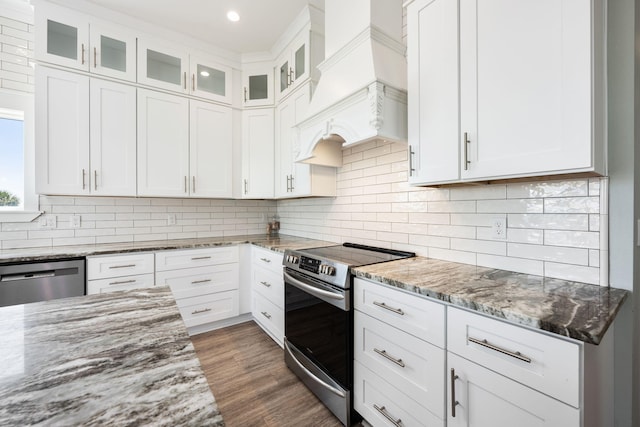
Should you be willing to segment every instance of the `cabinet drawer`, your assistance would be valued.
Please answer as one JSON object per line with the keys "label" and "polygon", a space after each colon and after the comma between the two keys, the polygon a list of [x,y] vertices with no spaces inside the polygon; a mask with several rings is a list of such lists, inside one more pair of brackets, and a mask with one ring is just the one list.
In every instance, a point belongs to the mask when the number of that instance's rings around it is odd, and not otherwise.
{"label": "cabinet drawer", "polygon": [[277,274],[282,275],[283,254],[254,246],[252,248],[252,266],[259,266],[269,270]]}
{"label": "cabinet drawer", "polygon": [[191,327],[217,321],[236,316],[239,314],[239,309],[238,290],[229,291],[189,298],[179,299],[175,299],[186,327]]}
{"label": "cabinet drawer", "polygon": [[195,268],[166,271],[159,271],[156,276],[156,283],[159,285],[166,285],[170,286],[174,296],[177,299],[193,297],[213,293],[238,289],[239,279],[239,269],[238,264],[223,264],[223,265],[199,267]]}
{"label": "cabinet drawer", "polygon": [[425,426],[444,427],[444,421],[416,402],[413,398],[406,395],[398,389],[378,376],[356,360],[354,364],[354,408],[374,427],[393,427],[391,420],[404,427]]}
{"label": "cabinet drawer", "polygon": [[116,278],[112,278],[93,280],[87,281],[87,295],[110,292],[126,290],[149,287],[153,287],[155,283],[154,278],[154,274],[143,274],[145,275],[128,276]]}
{"label": "cabinet drawer", "polygon": [[447,315],[448,321],[447,330],[448,350],[503,375],[573,406],[579,408],[580,384],[581,349],[578,344],[555,338],[511,324],[455,308],[449,306]]}
{"label": "cabinet drawer", "polygon": [[375,372],[382,378],[423,405],[438,417],[443,418],[445,405],[443,391],[445,387],[443,372],[445,368],[445,350],[430,344],[358,311],[355,311],[354,318],[355,331],[354,354],[355,359]]}
{"label": "cabinet drawer", "polygon": [[87,280],[146,274],[150,274],[154,273],[154,253],[138,253],[128,255],[105,256],[87,257]]}
{"label": "cabinet drawer", "polygon": [[443,304],[430,301],[417,295],[413,295],[378,284],[357,278],[354,281],[354,308],[358,310],[439,347],[444,347],[445,326],[445,309]]}
{"label": "cabinet drawer", "polygon": [[161,271],[185,268],[190,268],[209,265],[213,265],[238,262],[239,258],[237,246],[225,246],[227,247],[166,251],[156,252],[156,271]]}
{"label": "cabinet drawer", "polygon": [[253,290],[259,293],[280,308],[284,308],[284,283],[282,274],[278,274],[260,267],[255,267],[253,270]]}
{"label": "cabinet drawer", "polygon": [[262,296],[261,294],[253,293],[252,313],[255,320],[280,343],[282,343],[284,335],[284,313],[283,309],[277,306]]}

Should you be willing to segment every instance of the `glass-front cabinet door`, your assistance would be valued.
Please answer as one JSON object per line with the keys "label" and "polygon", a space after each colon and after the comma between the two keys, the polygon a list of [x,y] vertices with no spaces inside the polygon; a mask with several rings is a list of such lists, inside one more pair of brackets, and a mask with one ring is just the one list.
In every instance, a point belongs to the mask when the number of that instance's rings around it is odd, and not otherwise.
{"label": "glass-front cabinet door", "polygon": [[71,13],[62,15],[51,13],[47,10],[41,10],[36,15],[35,54],[37,59],[43,61],[86,71],[89,69],[89,24],[86,19]]}
{"label": "glass-front cabinet door", "polygon": [[273,92],[273,71],[272,64],[268,64],[263,67],[258,67],[254,68],[250,67],[244,69],[243,74],[243,105],[247,107],[272,105],[274,101]]}
{"label": "glass-front cabinet door", "polygon": [[179,49],[142,39],[139,39],[138,46],[138,66],[137,70],[138,82],[144,84],[151,86],[184,93],[189,93],[188,84],[188,53]]}
{"label": "glass-front cabinet door", "polygon": [[232,100],[231,86],[232,82],[232,68],[219,64],[207,58],[200,56],[192,55],[190,62],[190,93],[195,96],[230,104]]}
{"label": "glass-front cabinet door", "polygon": [[310,66],[309,59],[309,33],[304,32],[302,36],[296,39],[291,43],[286,51],[284,51],[277,62],[276,71],[277,80],[276,84],[277,92],[277,98],[281,99],[287,95],[290,91],[307,80],[309,76],[309,70]]}
{"label": "glass-front cabinet door", "polygon": [[135,68],[136,60],[136,36],[129,34],[124,30],[111,29],[96,25],[90,25],[90,40],[91,44],[90,55],[90,71],[97,74],[124,79],[130,81],[135,81],[136,77],[136,72]]}

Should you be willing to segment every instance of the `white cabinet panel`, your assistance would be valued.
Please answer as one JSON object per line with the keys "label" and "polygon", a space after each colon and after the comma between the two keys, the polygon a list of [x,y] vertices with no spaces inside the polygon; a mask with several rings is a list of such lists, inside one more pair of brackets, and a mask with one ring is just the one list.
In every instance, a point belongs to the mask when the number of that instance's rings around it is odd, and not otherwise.
{"label": "white cabinet panel", "polygon": [[90,88],[89,108],[91,121],[90,130],[90,153],[91,175],[89,180],[92,194],[104,196],[136,196],[136,91],[134,87],[97,79],[91,79]]}
{"label": "white cabinet panel", "polygon": [[169,285],[176,300],[186,298],[195,297],[207,294],[238,289],[238,276],[239,274],[238,263],[227,264],[193,268],[165,271],[158,271],[156,275],[156,282],[158,286]]}
{"label": "white cabinet panel", "polygon": [[231,104],[232,100],[232,71],[230,67],[224,66],[212,59],[197,55],[190,54],[190,92],[192,95],[217,101]]}
{"label": "white cabinet panel", "polygon": [[254,265],[252,273],[252,290],[259,293],[277,306],[284,309],[284,282],[282,273],[278,274],[260,267]]}
{"label": "white cabinet panel", "polygon": [[89,71],[89,27],[88,20],[84,17],[71,11],[62,9],[56,10],[41,4],[36,10],[35,19],[35,41],[34,46],[36,59],[85,71]]}
{"label": "white cabinet panel", "polygon": [[238,290],[221,292],[176,300],[180,313],[187,328],[226,319],[238,315]]}
{"label": "white cabinet panel", "polygon": [[232,197],[232,113],[231,108],[194,100],[190,100],[190,172],[191,176],[190,183],[190,196],[195,197],[224,197],[228,198]]}
{"label": "white cabinet panel", "polygon": [[89,280],[146,274],[152,274],[154,271],[154,253],[137,253],[133,254],[87,257],[87,279]]}
{"label": "white cabinet panel", "polygon": [[162,271],[198,267],[208,265],[215,265],[231,263],[237,263],[239,259],[238,246],[224,246],[226,247],[214,248],[191,249],[170,251],[162,251],[156,253],[156,271]]}
{"label": "white cabinet panel", "polygon": [[188,195],[189,157],[189,99],[177,96],[138,88],[138,196],[168,196],[183,197]]}
{"label": "white cabinet panel", "polygon": [[242,198],[273,198],[274,194],[274,112],[272,108],[262,108],[264,109],[244,110],[242,116],[242,181]]}
{"label": "white cabinet panel", "polygon": [[169,46],[161,41],[140,38],[138,41],[138,56],[137,81],[142,84],[183,93],[188,93],[188,79],[189,57],[187,52],[176,47]]}
{"label": "white cabinet panel", "polygon": [[283,346],[284,331],[284,310],[274,304],[259,293],[254,292],[252,296],[253,303],[252,306],[252,313],[254,318],[263,329],[272,336],[277,343],[281,346]]}
{"label": "white cabinet panel", "polygon": [[246,107],[251,107],[272,105],[274,102],[274,93],[273,70],[272,63],[268,63],[261,66],[243,66],[243,105]]}
{"label": "white cabinet panel", "polygon": [[155,277],[153,273],[147,274],[130,276],[91,280],[87,282],[87,294],[89,295],[101,293],[130,290],[155,286]]}
{"label": "white cabinet panel", "polygon": [[35,135],[36,147],[36,192],[40,194],[89,194],[89,111],[87,104],[89,97],[89,77],[41,66],[37,66],[35,75],[36,79],[35,107],[36,121]]}
{"label": "white cabinet panel", "polygon": [[123,28],[114,28],[92,23],[90,25],[90,38],[89,67],[91,72],[106,76],[123,79],[134,82],[136,81],[136,36]]}
{"label": "white cabinet panel", "polygon": [[[454,377],[448,392],[448,410],[447,425],[451,427],[465,426],[525,427],[554,426],[579,427],[581,422],[579,410],[554,399],[453,354],[448,354],[449,375]],[[455,407],[452,402],[457,402]]]}

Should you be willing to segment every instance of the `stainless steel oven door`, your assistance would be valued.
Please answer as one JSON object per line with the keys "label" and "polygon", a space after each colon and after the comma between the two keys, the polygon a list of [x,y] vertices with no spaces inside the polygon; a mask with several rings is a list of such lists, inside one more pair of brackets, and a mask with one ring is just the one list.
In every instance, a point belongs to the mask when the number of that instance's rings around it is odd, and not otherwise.
{"label": "stainless steel oven door", "polygon": [[352,417],[352,401],[351,392],[353,377],[353,317],[350,308],[350,290],[338,288],[297,272],[284,268],[285,294],[285,363],[307,386],[345,425],[349,425]]}

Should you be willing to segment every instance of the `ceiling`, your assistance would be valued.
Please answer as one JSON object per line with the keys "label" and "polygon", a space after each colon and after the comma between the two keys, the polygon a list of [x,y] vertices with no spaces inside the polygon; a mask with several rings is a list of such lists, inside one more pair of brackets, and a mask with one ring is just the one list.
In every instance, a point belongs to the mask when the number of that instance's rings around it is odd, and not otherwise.
{"label": "ceiling", "polygon": [[[239,53],[262,52],[269,50],[288,26],[308,2],[307,0],[138,0],[88,0],[89,2],[193,37],[222,48]],[[227,20],[226,15],[229,10],[236,10],[240,16],[240,21],[234,23]]]}

